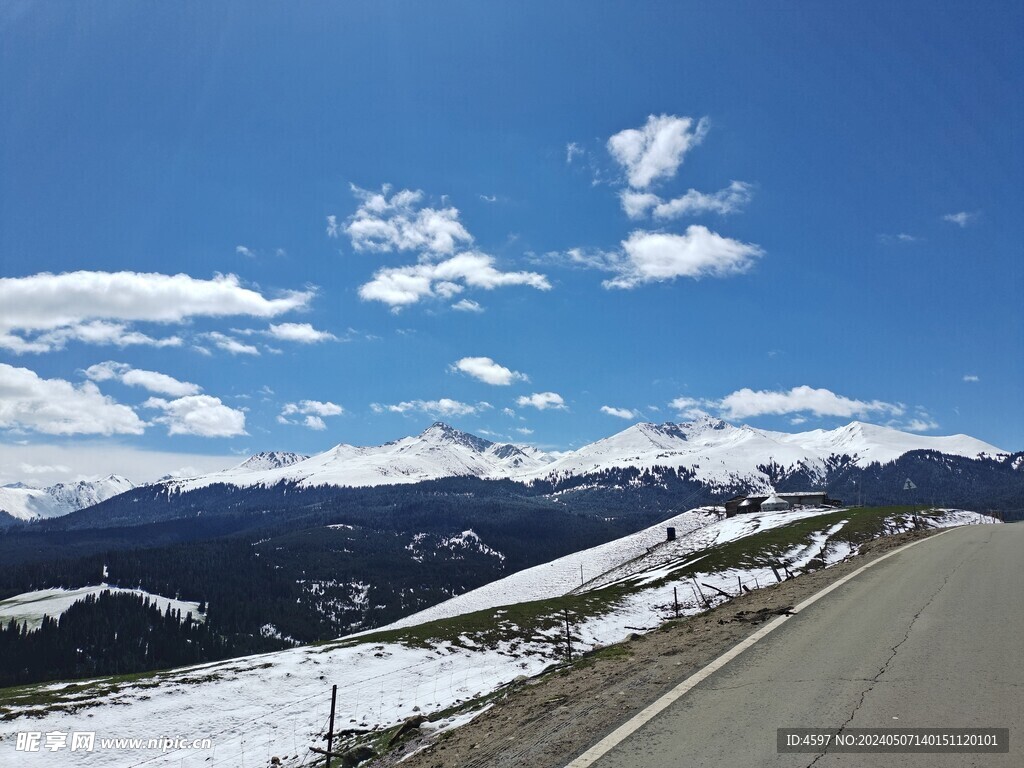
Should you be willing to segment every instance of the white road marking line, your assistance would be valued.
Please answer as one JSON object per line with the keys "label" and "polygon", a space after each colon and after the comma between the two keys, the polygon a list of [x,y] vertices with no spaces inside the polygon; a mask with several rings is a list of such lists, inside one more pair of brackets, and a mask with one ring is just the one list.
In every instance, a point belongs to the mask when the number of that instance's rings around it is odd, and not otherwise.
{"label": "white road marking line", "polygon": [[[702,681],[787,621],[791,616],[782,615],[736,645],[654,702],[579,756],[567,764],[565,768],[588,768],[618,744],[644,725]],[[793,615],[799,615],[803,610],[866,570],[887,559],[916,545],[934,539],[956,528],[950,528],[933,536],[906,544],[864,565],[801,602],[793,610]]]}

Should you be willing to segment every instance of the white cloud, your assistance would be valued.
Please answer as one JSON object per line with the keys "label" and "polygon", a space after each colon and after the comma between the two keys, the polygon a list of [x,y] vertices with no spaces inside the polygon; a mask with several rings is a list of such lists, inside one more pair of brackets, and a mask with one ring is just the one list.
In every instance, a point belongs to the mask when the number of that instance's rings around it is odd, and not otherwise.
{"label": "white cloud", "polygon": [[900,426],[901,429],[911,432],[923,432],[936,429],[940,426],[935,420],[925,413],[919,413],[918,415]]}
{"label": "white cloud", "polygon": [[326,226],[326,232],[329,237],[335,238],[339,237],[340,229],[336,215],[328,215],[326,218],[327,225]]}
{"label": "white cloud", "polygon": [[464,252],[437,263],[426,263],[394,268],[387,268],[377,271],[372,280],[359,288],[359,295],[365,301],[379,301],[397,309],[434,297],[449,298],[464,287],[458,281],[469,287],[491,290],[499,287],[525,285],[541,290],[548,290],[552,287],[544,275],[531,272],[503,272],[496,268],[494,257],[478,252]]}
{"label": "white cloud", "polygon": [[485,410],[492,409],[492,405],[484,401],[473,404],[469,404],[447,398],[441,398],[437,400],[420,400],[406,401],[395,404],[383,404],[375,403],[371,404],[371,409],[376,413],[403,413],[418,411],[437,416],[456,416],[475,415]]}
{"label": "white cloud", "polygon": [[900,404],[877,400],[867,401],[845,397],[824,388],[814,388],[805,385],[782,391],[740,389],[719,400],[700,400],[689,398],[678,398],[669,405],[678,411],[696,408],[712,408],[728,419],[737,420],[766,415],[783,415],[809,413],[819,417],[828,416],[847,418],[868,416],[873,414],[900,416],[906,409]]}
{"label": "white cloud", "polygon": [[714,401],[685,397],[677,397],[669,403],[669,407],[673,410],[681,417],[692,419],[708,415],[707,409],[715,406]]}
{"label": "white cloud", "polygon": [[334,334],[316,329],[309,323],[290,323],[270,324],[266,334],[281,340],[309,344],[327,341],[335,341],[339,339]]}
{"label": "white cloud", "polygon": [[495,203],[498,199],[496,195],[492,195],[488,196],[489,195],[480,194],[479,196],[482,201],[490,203]]}
{"label": "white cloud", "polygon": [[566,163],[571,164],[576,157],[581,155],[585,152],[577,142],[569,142],[566,146]]}
{"label": "white cloud", "polygon": [[637,418],[637,414],[633,411],[629,409],[613,407],[605,405],[599,409],[602,413],[624,419],[633,419]]}
{"label": "white cloud", "polygon": [[975,383],[980,381],[980,377],[976,375],[972,374],[967,374],[963,376],[963,381],[966,382]]}
{"label": "white cloud", "polygon": [[91,434],[100,435],[127,434],[143,434],[145,424],[130,407],[120,404],[102,394],[94,383],[90,381],[77,386],[63,379],[42,379],[33,370],[0,364],[0,429],[28,430],[53,435],[70,435]]}
{"label": "white cloud", "polygon": [[658,195],[648,192],[640,192],[630,189],[625,189],[620,192],[620,205],[630,219],[638,219],[646,217],[651,209],[663,203],[662,199]]}
{"label": "white cloud", "polygon": [[168,426],[168,435],[195,435],[205,437],[229,437],[247,434],[245,430],[245,412],[223,405],[219,398],[206,395],[191,395],[169,401],[161,398],[149,398],[142,406],[146,408],[162,410],[164,415],[155,417],[152,421]]}
{"label": "white cloud", "polygon": [[242,245],[238,245],[235,249],[235,252],[240,255],[250,258],[254,258],[257,254],[246,246]]}
{"label": "white cloud", "polygon": [[706,213],[714,213],[725,215],[736,212],[751,200],[753,186],[743,181],[732,181],[729,186],[714,193],[704,193],[691,188],[682,196],[666,201],[651,193],[640,193],[624,189],[620,195],[622,207],[630,218],[643,218],[649,209],[655,218],[665,220]]}
{"label": "white cloud", "polygon": [[153,371],[132,368],[129,364],[107,361],[90,366],[84,372],[85,376],[93,381],[117,380],[128,386],[137,386],[159,394],[163,394],[175,397],[197,394],[201,391],[201,387],[193,383],[180,381],[168,375]]}
{"label": "white cloud", "polygon": [[234,455],[193,454],[151,451],[121,444],[118,438],[91,438],[78,436],[72,440],[65,438],[54,438],[49,441],[23,444],[0,442],[0,484],[26,479],[25,466],[35,467],[32,477],[34,483],[43,486],[59,482],[75,481],[81,479],[97,479],[113,474],[123,475],[136,483],[153,482],[169,474],[180,476],[192,476],[216,471],[237,465],[238,457]]}
{"label": "white cloud", "polygon": [[901,243],[910,243],[919,241],[923,238],[902,232],[895,235],[885,234],[880,234],[878,237],[879,241],[884,244]]}
{"label": "white cloud", "polygon": [[317,431],[323,431],[327,429],[326,424],[321,417],[314,415],[308,415],[304,420],[304,425],[308,428]]}
{"label": "white cloud", "polygon": [[759,246],[721,236],[700,225],[690,225],[683,235],[637,230],[622,243],[625,257],[608,266],[620,273],[615,278],[604,282],[605,288],[631,288],[641,284],[687,277],[698,279],[702,277],[726,277],[747,272],[764,252]]}
{"label": "white cloud", "polygon": [[271,317],[306,306],[315,294],[312,290],[287,292],[279,298],[269,299],[257,291],[243,287],[235,275],[217,275],[211,280],[196,279],[184,274],[168,275],[153,273],[120,272],[116,273],[80,271],[60,274],[43,273],[23,278],[0,278],[0,346],[14,352],[42,352],[60,348],[72,340],[95,344],[178,346],[183,342],[178,338],[156,339],[128,328],[129,322],[180,323],[194,317],[220,317],[236,315]]}
{"label": "white cloud", "polygon": [[513,409],[506,407],[501,410],[503,414],[509,417],[515,417],[516,413]]}
{"label": "white cloud", "polygon": [[567,406],[562,398],[559,394],[552,392],[545,392],[541,393],[535,393],[528,396],[521,396],[516,400],[516,404],[521,407],[533,407],[539,410],[567,410]]}
{"label": "white cloud", "polygon": [[422,191],[402,190],[389,197],[390,185],[384,185],[381,192],[371,192],[352,185],[352,192],[362,201],[357,210],[348,220],[344,229],[351,239],[353,247],[358,251],[386,252],[412,250],[441,254],[451,254],[462,244],[470,244],[474,239],[459,220],[459,210],[453,207],[437,208],[419,208],[424,196]]}
{"label": "white cloud", "polygon": [[957,225],[962,228],[964,228],[973,223],[978,217],[978,212],[959,211],[961,212],[947,214],[943,216],[943,220]]}
{"label": "white cloud", "polygon": [[234,355],[242,354],[255,356],[260,355],[259,349],[252,345],[246,344],[234,338],[219,332],[211,332],[203,334],[203,338],[210,340],[215,346]]}
{"label": "white cloud", "polygon": [[703,140],[708,128],[708,122],[705,117],[696,123],[692,118],[666,115],[650,115],[643,128],[623,130],[609,138],[607,146],[612,156],[626,171],[629,186],[638,189],[645,189],[658,179],[674,176],[686,153]]}
{"label": "white cloud", "polygon": [[527,436],[534,434],[534,430],[523,427],[515,428],[515,432]]}
{"label": "white cloud", "polygon": [[130,330],[126,324],[94,320],[87,322],[68,326],[41,333],[31,340],[27,340],[15,334],[0,332],[0,348],[4,348],[17,354],[49,352],[63,349],[71,340],[96,345],[111,345],[121,347],[140,345],[158,347],[180,347],[184,341],[178,336],[155,338],[134,330]]}
{"label": "white cloud", "polygon": [[451,305],[451,309],[462,312],[479,313],[484,312],[484,308],[477,302],[473,300],[465,298]]}
{"label": "white cloud", "polygon": [[752,196],[752,185],[741,181],[732,181],[728,187],[713,193],[703,193],[690,188],[684,195],[658,205],[653,211],[655,218],[666,219],[677,218],[684,215],[710,212],[724,215],[732,213],[748,203]]}
{"label": "white cloud", "polygon": [[668,405],[682,417],[695,418],[713,412],[725,419],[736,421],[759,416],[789,416],[789,424],[796,425],[807,423],[808,417],[873,418],[886,419],[882,423],[903,430],[920,432],[938,428],[939,424],[922,407],[916,407],[913,416],[906,415],[906,405],[878,400],[867,401],[843,396],[824,388],[813,388],[805,385],[779,391],[742,388],[720,399],[678,397]]}
{"label": "white cloud", "polygon": [[450,370],[462,372],[487,384],[502,386],[510,385],[515,381],[529,381],[528,376],[522,373],[513,371],[497,363],[489,357],[465,357],[450,366]]}
{"label": "white cloud", "polygon": [[41,475],[66,474],[72,471],[70,467],[61,464],[51,465],[38,465],[26,463],[21,463],[18,468],[19,473],[23,475]]}
{"label": "white cloud", "polygon": [[324,402],[320,400],[300,400],[297,402],[287,402],[281,412],[282,416],[294,416],[297,414],[319,416],[340,416],[346,411],[339,404],[330,401]]}

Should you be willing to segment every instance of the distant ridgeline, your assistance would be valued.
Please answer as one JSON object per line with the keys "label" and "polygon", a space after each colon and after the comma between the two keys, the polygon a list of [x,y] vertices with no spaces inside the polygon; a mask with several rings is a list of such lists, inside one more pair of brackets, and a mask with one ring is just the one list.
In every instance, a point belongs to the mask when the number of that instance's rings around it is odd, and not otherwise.
{"label": "distant ridgeline", "polygon": [[[64,517],[20,525],[0,535],[0,600],[36,589],[109,584],[206,604],[206,624],[169,631],[169,644],[156,656],[108,656],[99,643],[73,664],[51,650],[19,667],[19,681],[145,669],[275,649],[377,627],[519,570],[626,535],[686,509],[724,501],[734,494],[757,491],[740,483],[708,486],[686,469],[628,467],[530,482],[456,477],[408,485],[365,488],[303,487],[285,483],[267,488],[214,485],[187,493],[169,492],[165,486],[141,487]],[[758,467],[780,493],[818,489],[847,503],[940,505],[983,511],[1000,510],[1005,519],[1021,518],[1024,495],[1024,453],[1006,459],[966,458],[916,450],[890,463],[856,467],[847,456],[830,459],[825,471],[767,465]],[[131,623],[152,609],[99,599],[76,607],[69,624],[51,622],[44,633],[32,634],[39,648],[66,649],[78,642],[80,628],[119,611]],[[25,652],[24,630],[5,627],[0,658]],[[200,656],[177,657],[185,645],[199,650]],[[903,491],[908,476],[917,488]]]}

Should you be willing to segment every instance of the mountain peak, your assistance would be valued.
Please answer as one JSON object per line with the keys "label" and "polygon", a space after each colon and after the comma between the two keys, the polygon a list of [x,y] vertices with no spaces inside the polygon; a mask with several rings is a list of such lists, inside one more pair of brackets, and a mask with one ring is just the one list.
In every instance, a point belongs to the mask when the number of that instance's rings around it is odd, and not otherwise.
{"label": "mountain peak", "polygon": [[479,453],[484,452],[495,443],[472,434],[457,429],[441,421],[437,421],[421,433],[420,439],[429,442],[449,445],[454,444],[460,445]]}
{"label": "mountain peak", "polygon": [[308,458],[308,456],[286,451],[265,451],[254,454],[236,467],[238,469],[257,471],[286,467]]}

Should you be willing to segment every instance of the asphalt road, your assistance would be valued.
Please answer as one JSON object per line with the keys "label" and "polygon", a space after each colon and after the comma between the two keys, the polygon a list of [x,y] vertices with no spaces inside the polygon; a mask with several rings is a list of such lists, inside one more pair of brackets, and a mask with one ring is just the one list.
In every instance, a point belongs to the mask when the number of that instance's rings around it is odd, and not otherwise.
{"label": "asphalt road", "polygon": [[[687,768],[701,766],[736,768],[863,766],[1015,766],[1024,766],[1024,524],[963,527],[924,541],[867,570],[807,608],[718,670],[595,762],[593,768]],[[777,754],[775,730],[781,727],[841,727],[851,728],[892,727],[1009,727],[1010,754]]]}

